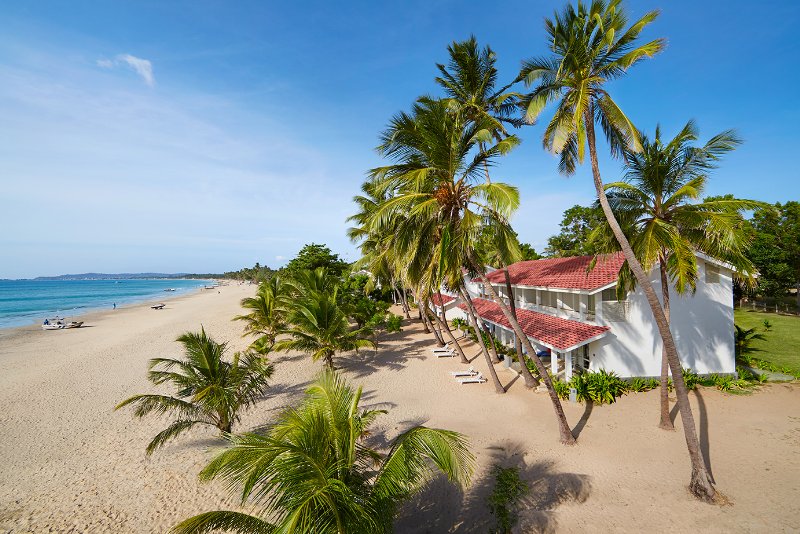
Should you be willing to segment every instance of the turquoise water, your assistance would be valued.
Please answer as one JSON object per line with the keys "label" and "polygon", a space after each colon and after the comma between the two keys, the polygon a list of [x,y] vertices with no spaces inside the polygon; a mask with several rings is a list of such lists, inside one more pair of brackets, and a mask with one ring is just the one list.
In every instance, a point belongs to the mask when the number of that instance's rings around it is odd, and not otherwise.
{"label": "turquoise water", "polygon": [[[19,326],[42,322],[44,318],[56,315],[69,317],[101,309],[112,309],[115,302],[117,306],[140,301],[164,299],[186,293],[211,283],[207,280],[181,280],[177,279],[159,280],[135,279],[137,280],[69,280],[47,281],[23,280],[0,280],[0,328]],[[175,288],[175,292],[164,292],[168,288]]]}

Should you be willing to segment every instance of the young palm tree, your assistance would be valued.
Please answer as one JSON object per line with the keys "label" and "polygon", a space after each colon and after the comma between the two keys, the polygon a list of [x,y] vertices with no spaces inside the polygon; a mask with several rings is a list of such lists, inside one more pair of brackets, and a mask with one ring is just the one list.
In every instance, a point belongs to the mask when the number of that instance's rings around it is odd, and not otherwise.
{"label": "young palm tree", "polygon": [[246,322],[244,335],[254,335],[257,339],[251,344],[250,348],[261,354],[266,354],[270,352],[278,337],[286,327],[285,312],[285,302],[288,287],[280,276],[276,275],[260,285],[255,297],[249,297],[242,300],[240,305],[250,312],[248,314],[235,316],[233,320],[241,320]]}
{"label": "young palm tree", "polygon": [[[715,168],[720,157],[741,143],[733,131],[727,131],[714,136],[702,147],[694,146],[698,133],[695,123],[690,120],[673,139],[666,143],[662,141],[660,127],[656,128],[655,137],[652,141],[640,133],[642,151],[624,150],[625,172],[624,181],[607,184],[605,188],[614,214],[623,224],[625,232],[638,259],[645,271],[659,267],[663,308],[666,320],[670,321],[670,284],[680,295],[695,290],[698,273],[695,252],[699,251],[732,264],[744,278],[755,269],[746,255],[749,239],[740,210],[757,208],[761,203],[745,200],[729,199],[698,202],[707,183],[709,171]],[[668,397],[668,361],[662,349],[660,428],[673,430]],[[591,238],[604,253],[619,250],[619,244],[606,224],[593,230]],[[628,291],[634,289],[636,281],[626,263],[621,272],[622,289]]]}
{"label": "young palm tree", "polygon": [[455,432],[416,426],[400,434],[384,452],[369,447],[366,441],[372,423],[384,410],[360,410],[361,388],[354,389],[333,372],[324,372],[307,391],[301,406],[285,411],[264,435],[250,434],[231,436],[232,447],[217,456],[200,474],[201,480],[222,479],[233,489],[240,488],[243,503],[249,501],[263,510],[262,517],[227,511],[212,511],[187,519],[172,529],[178,534],[201,534],[215,531],[286,533],[312,532],[322,534],[360,533],[369,534],[390,533],[400,505],[426,486],[434,474],[441,472],[453,483],[466,487],[473,471],[474,458],[469,451],[466,438]]}
{"label": "young palm tree", "polygon": [[232,362],[223,360],[227,344],[214,342],[202,328],[200,333],[185,333],[176,340],[184,346],[186,359],[156,358],[150,360],[148,379],[156,385],[171,383],[178,389],[174,396],[154,394],[143,394],[135,395],[118,404],[114,410],[130,405],[135,407],[134,415],[140,418],[152,413],[160,416],[169,412],[179,418],[154,437],[145,450],[149,455],[169,441],[197,425],[212,425],[224,433],[231,432],[233,424],[239,421],[242,410],[254,404],[264,394],[274,367],[262,356],[253,352],[235,353]]}
{"label": "young palm tree", "polygon": [[650,12],[630,26],[619,0],[595,0],[588,6],[579,0],[575,6],[570,5],[545,23],[552,57],[527,60],[520,74],[527,85],[539,84],[524,100],[526,120],[533,122],[548,103],[558,101],[557,110],[545,129],[544,146],[560,156],[559,169],[566,174],[572,174],[579,163],[583,162],[588,147],[594,184],[599,201],[609,225],[621,248],[631,271],[647,298],[660,334],[670,367],[692,467],[690,490],[697,498],[712,502],[718,497],[701,454],[695,424],[682,374],[680,359],[663,310],[654,289],[615,217],[604,190],[597,156],[595,124],[599,124],[614,156],[620,155],[623,150],[640,151],[641,146],[636,129],[605,89],[605,82],[622,77],[633,65],[660,52],[665,46],[664,39],[659,39],[637,46],[637,40],[643,29],[657,17],[658,12]]}
{"label": "young palm tree", "polygon": [[295,295],[289,308],[287,319],[289,325],[283,332],[290,337],[276,341],[273,350],[280,351],[296,350],[310,354],[315,362],[322,358],[330,370],[334,369],[334,356],[338,353],[346,352],[374,346],[373,342],[367,338],[368,328],[352,329],[347,316],[339,300],[338,287],[329,279],[323,267],[312,271],[300,271],[291,283],[295,290]]}
{"label": "young palm tree", "polygon": [[[480,276],[490,294],[503,312],[542,376],[550,396],[559,426],[561,441],[566,444],[575,443],[558,397],[541,361],[505,302],[500,299],[485,279],[484,270],[475,254],[476,244],[485,223],[494,226],[499,247],[510,248],[516,241],[508,220],[520,203],[517,188],[501,183],[480,183],[483,166],[517,146],[518,142],[512,136],[483,149],[477,147],[487,129],[485,124],[467,119],[460,107],[448,101],[438,101],[422,98],[416,104],[411,115],[403,113],[395,117],[382,137],[379,153],[393,160],[396,164],[372,170],[372,176],[391,192],[370,218],[369,226],[379,228],[398,211],[407,214],[395,228],[391,238],[393,254],[403,262],[408,277],[424,287],[434,288],[443,283],[448,287],[457,288],[463,284],[462,268],[469,268],[473,276]],[[487,352],[485,357],[496,388],[499,380]]]}

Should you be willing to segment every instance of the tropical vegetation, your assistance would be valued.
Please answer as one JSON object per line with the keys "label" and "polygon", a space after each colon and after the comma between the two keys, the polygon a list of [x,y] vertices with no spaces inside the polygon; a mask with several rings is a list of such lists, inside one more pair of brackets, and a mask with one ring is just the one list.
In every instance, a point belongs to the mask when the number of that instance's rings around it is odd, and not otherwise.
{"label": "tropical vegetation", "polygon": [[202,480],[220,479],[238,493],[243,503],[249,503],[259,511],[259,516],[230,511],[211,511],[190,518],[173,527],[173,533],[196,534],[220,531],[273,533],[390,533],[400,505],[424,488],[435,474],[442,473],[453,483],[463,487],[469,483],[473,470],[474,460],[464,436],[452,431],[416,426],[404,431],[384,448],[371,448],[368,440],[374,420],[385,411],[360,408],[362,388],[355,389],[334,372],[325,371],[308,389],[302,403],[283,412],[264,434],[230,435],[230,447],[218,455],[199,473]]}
{"label": "tropical vegetation", "polygon": [[184,346],[185,358],[155,358],[150,360],[148,378],[154,385],[171,384],[176,388],[175,395],[147,394],[135,395],[119,403],[115,410],[131,405],[136,417],[171,414],[178,418],[166,428],[157,434],[145,448],[148,456],[162,446],[198,425],[207,425],[215,427],[223,433],[231,433],[233,425],[239,421],[243,411],[257,402],[266,391],[274,367],[261,355],[250,351],[235,353],[231,361],[225,360],[226,344],[216,342],[202,330],[198,333],[187,332],[176,339]]}

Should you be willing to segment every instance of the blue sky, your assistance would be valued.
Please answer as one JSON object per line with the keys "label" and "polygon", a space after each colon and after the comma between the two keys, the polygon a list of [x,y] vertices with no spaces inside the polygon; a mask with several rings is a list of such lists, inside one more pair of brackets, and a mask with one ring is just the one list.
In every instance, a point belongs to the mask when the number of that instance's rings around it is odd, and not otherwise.
{"label": "blue sky", "polygon": [[[392,114],[407,108],[419,94],[434,93],[435,62],[446,62],[446,44],[473,35],[496,51],[502,80],[513,79],[523,58],[546,53],[543,20],[563,2],[503,2],[501,8],[487,3],[446,1],[382,2],[99,2],[4,2],[0,7],[4,30],[0,36],[0,199],[0,278],[92,271],[220,272],[259,262],[278,267],[308,242],[325,243],[351,261],[357,253],[345,237],[346,219],[366,170],[381,163],[373,150],[377,136]],[[611,89],[617,101],[640,128],[651,133],[658,121],[670,137],[689,118],[697,119],[703,140],[726,128],[736,128],[746,142],[713,175],[708,194],[728,193],[773,202],[800,198],[797,152],[800,106],[796,97],[800,67],[800,40],[796,34],[800,2],[692,2],[636,0],[626,3],[632,18],[659,7],[663,15],[646,31],[645,38],[666,37],[670,44],[660,56],[637,66]],[[523,206],[513,222],[521,238],[541,250],[557,228],[564,209],[594,198],[587,167],[569,179],[558,175],[555,158],[541,150],[541,125],[522,129],[523,145],[499,164],[493,176],[520,187]],[[619,177],[619,163],[605,157],[600,163],[606,182]]]}

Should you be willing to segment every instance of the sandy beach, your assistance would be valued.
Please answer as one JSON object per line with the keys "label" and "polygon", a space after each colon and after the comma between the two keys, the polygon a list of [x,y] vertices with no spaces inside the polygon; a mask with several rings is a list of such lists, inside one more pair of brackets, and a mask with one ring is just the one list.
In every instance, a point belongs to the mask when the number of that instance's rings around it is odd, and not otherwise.
{"label": "sandy beach", "polygon": [[[492,485],[485,472],[493,462],[518,465],[532,488],[520,532],[571,532],[708,531],[712,532],[795,531],[800,520],[800,385],[771,384],[746,397],[705,389],[691,395],[700,434],[717,486],[732,502],[732,506],[711,506],[696,502],[688,493],[689,465],[679,418],[673,434],[657,429],[658,393],[628,395],[612,406],[593,407],[564,403],[568,421],[580,431],[577,447],[561,447],[548,396],[527,391],[510,371],[498,370],[509,393],[497,396],[490,384],[461,386],[448,373],[464,367],[455,359],[436,359],[429,353],[433,343],[416,321],[404,323],[404,332],[386,338],[377,354],[350,355],[337,361],[349,379],[364,385],[365,403],[390,410],[378,420],[377,430],[389,439],[413,423],[446,428],[467,434],[479,464],[473,485],[463,493],[439,481],[407,507],[397,526],[398,533],[485,533],[493,523],[484,501]],[[195,476],[222,442],[211,428],[194,431],[148,458],[143,451],[150,438],[165,425],[155,417],[136,421],[128,410],[113,412],[113,405],[132,394],[152,390],[144,375],[149,357],[181,355],[176,336],[202,326],[217,340],[228,340],[233,351],[244,348],[249,341],[241,337],[242,325],[230,319],[240,311],[239,300],[255,291],[253,286],[232,286],[169,300],[165,309],[157,312],[143,304],[86,316],[87,328],[47,332],[31,327],[0,332],[0,518],[0,532],[69,532],[162,533],[183,518],[206,510],[237,507],[218,484],[199,484]],[[253,430],[268,422],[281,407],[296,400],[321,366],[300,353],[275,355],[276,370],[268,398],[247,413],[237,431]],[[482,356],[470,364],[487,373]],[[478,356],[478,347],[467,345],[468,356]]]}

